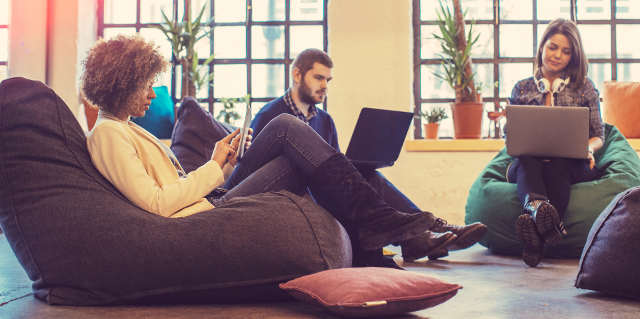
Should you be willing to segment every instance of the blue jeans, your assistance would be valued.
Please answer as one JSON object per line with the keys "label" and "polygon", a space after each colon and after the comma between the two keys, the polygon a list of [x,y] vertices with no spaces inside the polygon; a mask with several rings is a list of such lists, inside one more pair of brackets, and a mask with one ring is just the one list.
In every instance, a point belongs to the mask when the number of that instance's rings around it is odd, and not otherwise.
{"label": "blue jeans", "polygon": [[284,189],[299,194],[303,194],[308,186],[309,178],[318,166],[338,152],[328,144],[310,127],[292,115],[286,114],[281,114],[268,123],[260,133],[252,142],[251,146],[240,160],[233,172],[223,187],[230,190],[219,200],[224,201],[237,196],[246,196],[259,193]]}

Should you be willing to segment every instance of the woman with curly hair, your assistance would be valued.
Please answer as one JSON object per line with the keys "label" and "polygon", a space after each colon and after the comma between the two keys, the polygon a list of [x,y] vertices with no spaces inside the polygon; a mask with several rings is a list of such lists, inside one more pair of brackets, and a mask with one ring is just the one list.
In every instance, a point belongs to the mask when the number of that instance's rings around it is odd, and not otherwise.
{"label": "woman with curly hair", "polygon": [[[326,143],[312,128],[290,115],[281,115],[271,121],[253,141],[239,162],[236,157],[239,140],[238,130],[217,142],[210,160],[187,175],[171,151],[151,134],[131,121],[131,116],[143,116],[155,95],[152,89],[153,79],[168,66],[155,47],[138,37],[119,36],[107,41],[99,41],[90,51],[84,65],[82,88],[87,98],[99,107],[98,119],[87,140],[89,152],[95,166],[111,183],[136,205],[149,212],[167,217],[182,217],[206,211],[215,212],[215,208],[231,198],[284,189],[300,194],[309,187],[316,198],[348,231],[356,250],[373,251],[392,243],[403,243],[412,249],[402,251],[413,259],[424,257],[435,248],[443,247],[455,239],[456,235],[446,230],[438,237],[432,238],[426,231],[436,227],[442,232],[443,225],[430,213],[409,214],[395,210],[382,200],[345,156]],[[223,184],[229,190],[223,194],[213,191]],[[235,167],[231,176],[224,178]]]}

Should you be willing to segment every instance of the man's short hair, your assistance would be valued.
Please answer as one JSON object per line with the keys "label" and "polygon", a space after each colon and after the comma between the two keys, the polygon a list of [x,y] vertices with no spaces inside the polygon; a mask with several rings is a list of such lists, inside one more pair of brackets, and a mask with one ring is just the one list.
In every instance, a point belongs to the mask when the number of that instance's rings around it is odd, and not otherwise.
{"label": "man's short hair", "polygon": [[299,53],[293,63],[293,67],[299,69],[303,77],[313,66],[316,62],[321,64],[329,68],[333,68],[333,63],[330,57],[323,51],[318,49],[310,48],[311,49],[306,49]]}

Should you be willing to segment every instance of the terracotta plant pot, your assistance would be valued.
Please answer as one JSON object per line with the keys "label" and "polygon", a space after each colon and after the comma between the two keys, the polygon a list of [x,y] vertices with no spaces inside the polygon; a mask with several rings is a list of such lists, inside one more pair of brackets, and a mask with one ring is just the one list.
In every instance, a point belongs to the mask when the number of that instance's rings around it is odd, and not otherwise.
{"label": "terracotta plant pot", "polygon": [[425,137],[427,139],[437,139],[438,135],[438,133],[439,123],[426,123],[422,125],[424,126]]}
{"label": "terracotta plant pot", "polygon": [[481,138],[483,114],[483,103],[473,102],[463,102],[461,103],[451,103],[452,117],[454,123],[455,139],[477,139]]}

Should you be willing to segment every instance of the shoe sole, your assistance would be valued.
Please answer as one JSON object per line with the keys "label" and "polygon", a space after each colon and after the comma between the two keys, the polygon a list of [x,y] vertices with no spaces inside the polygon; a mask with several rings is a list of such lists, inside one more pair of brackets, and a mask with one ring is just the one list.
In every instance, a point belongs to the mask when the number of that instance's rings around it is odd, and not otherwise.
{"label": "shoe sole", "polygon": [[404,262],[412,262],[419,259],[426,257],[430,260],[434,260],[443,257],[448,256],[448,250],[445,248],[457,239],[456,235],[452,233],[444,242],[437,246],[432,248],[429,252],[421,256],[405,256],[403,252],[402,257]]}
{"label": "shoe sole", "polygon": [[549,204],[542,204],[538,209],[535,218],[535,224],[539,233],[547,245],[553,245],[560,241],[562,235],[559,229],[559,226],[561,222],[560,218],[555,208]]}
{"label": "shoe sole", "polygon": [[519,238],[523,243],[524,247],[522,256],[523,261],[530,267],[536,267],[540,262],[542,258],[543,242],[542,238],[538,235],[536,225],[531,216],[527,214],[524,214],[519,216],[516,222],[516,232]]}
{"label": "shoe sole", "polygon": [[473,245],[482,239],[488,230],[487,226],[479,223],[474,225],[467,225],[468,229],[463,233],[458,235],[457,239],[447,248],[451,251],[465,249]]}
{"label": "shoe sole", "polygon": [[429,214],[416,214],[416,218],[405,224],[385,232],[377,232],[370,234],[366,234],[360,233],[360,245],[363,250],[374,250],[382,248],[392,243],[398,243],[420,235],[433,226],[434,220]]}

